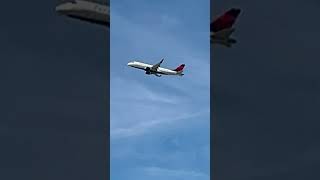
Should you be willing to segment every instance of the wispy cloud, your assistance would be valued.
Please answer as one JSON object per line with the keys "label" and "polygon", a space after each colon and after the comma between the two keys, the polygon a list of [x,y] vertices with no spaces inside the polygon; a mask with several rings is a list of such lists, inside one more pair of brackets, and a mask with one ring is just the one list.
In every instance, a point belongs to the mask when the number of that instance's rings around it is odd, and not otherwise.
{"label": "wispy cloud", "polygon": [[191,171],[186,170],[174,169],[169,169],[157,167],[147,167],[143,168],[143,170],[147,175],[159,177],[176,178],[187,180],[195,179],[200,180],[204,179],[206,180],[210,179],[210,175],[206,174],[207,173],[198,172],[190,170]]}
{"label": "wispy cloud", "polygon": [[177,95],[174,95],[162,92],[159,92],[159,90],[153,89],[135,80],[126,78],[124,77],[113,77],[111,80],[112,87],[111,91],[111,95],[112,103],[124,102],[127,103],[131,101],[137,102],[142,101],[145,103],[158,103],[177,104],[182,103],[180,102],[184,100],[183,99]]}
{"label": "wispy cloud", "polygon": [[144,134],[148,132],[154,132],[155,127],[156,128],[160,128],[166,125],[171,125],[175,123],[178,121],[185,120],[182,122],[186,123],[185,119],[186,120],[187,120],[191,118],[195,118],[200,116],[209,112],[209,108],[205,111],[195,112],[192,113],[188,112],[183,112],[185,113],[177,112],[181,115],[173,116],[174,117],[159,116],[154,120],[146,118],[145,117],[145,121],[142,122],[130,127],[126,128],[119,128],[111,129],[111,138],[114,139],[128,137],[136,136]]}
{"label": "wispy cloud", "polygon": [[[176,29],[181,30],[181,28],[185,29],[184,32],[190,32],[186,31],[189,27],[191,23],[185,24],[181,27],[177,26],[169,26],[171,31],[166,30],[167,25],[163,25],[159,27],[150,26],[149,24],[139,24],[131,21],[127,19],[127,17],[122,16],[118,13],[113,11],[112,16],[115,22],[120,23],[118,24],[124,28],[116,30],[120,32],[110,31],[115,35],[111,37],[111,48],[113,47],[122,46],[122,43],[126,43],[127,48],[128,47],[138,54],[143,58],[148,51],[148,54],[154,54],[153,56],[159,55],[168,57],[187,56],[198,54],[202,54],[208,55],[203,61],[209,62],[209,46],[209,38],[207,44],[200,43],[196,44],[199,48],[194,48],[196,42],[195,42],[189,38],[176,36],[182,33],[180,32],[175,32]],[[164,19],[172,19],[169,21],[176,21],[175,23],[180,22],[174,18],[167,15],[159,15]],[[201,35],[202,37],[209,36],[209,34]],[[189,59],[193,62],[195,60]],[[190,35],[189,33],[184,36]]]}

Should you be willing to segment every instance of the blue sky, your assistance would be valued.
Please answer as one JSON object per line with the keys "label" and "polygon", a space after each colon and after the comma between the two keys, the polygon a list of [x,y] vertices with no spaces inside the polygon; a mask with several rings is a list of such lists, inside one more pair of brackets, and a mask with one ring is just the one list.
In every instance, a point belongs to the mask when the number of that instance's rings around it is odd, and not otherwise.
{"label": "blue sky", "polygon": [[[209,0],[196,1],[192,0],[165,0],[161,1],[139,0],[113,0],[111,4],[111,18],[112,18],[110,39],[111,49],[111,130],[111,179],[115,180],[132,179],[130,180],[159,179],[174,180],[178,179],[189,180],[208,180],[210,176],[210,109],[210,73],[209,16]],[[185,62],[185,75],[181,77],[175,76],[166,76],[158,77],[145,75],[143,71],[128,67],[127,63],[133,59],[152,64],[159,62],[161,58],[165,58],[162,67],[175,68]]]}

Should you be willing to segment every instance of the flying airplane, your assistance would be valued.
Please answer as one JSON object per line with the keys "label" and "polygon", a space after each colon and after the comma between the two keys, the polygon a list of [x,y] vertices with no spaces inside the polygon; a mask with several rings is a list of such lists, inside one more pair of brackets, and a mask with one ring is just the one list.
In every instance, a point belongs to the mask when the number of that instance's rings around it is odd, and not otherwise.
{"label": "flying airplane", "polygon": [[234,29],[233,26],[235,22],[241,11],[241,10],[236,8],[232,8],[216,19],[210,24],[210,41],[212,42],[210,43],[223,45],[227,47],[230,47],[237,42],[235,39],[230,38],[231,34],[235,31],[235,27]]}
{"label": "flying airplane", "polygon": [[68,1],[62,3],[57,6],[56,7],[56,12],[63,15],[73,18],[101,25],[110,28],[110,10],[109,5],[105,5],[87,0],[66,0]]}
{"label": "flying airplane", "polygon": [[152,74],[158,77],[161,77],[161,75],[174,75],[183,76],[183,70],[185,66],[185,64],[182,64],[175,69],[173,70],[165,68],[160,67],[160,66],[164,60],[165,59],[161,59],[161,60],[159,63],[152,65],[136,61],[129,62],[127,65],[131,67],[132,67],[144,70],[146,71],[146,74],[150,75]]}

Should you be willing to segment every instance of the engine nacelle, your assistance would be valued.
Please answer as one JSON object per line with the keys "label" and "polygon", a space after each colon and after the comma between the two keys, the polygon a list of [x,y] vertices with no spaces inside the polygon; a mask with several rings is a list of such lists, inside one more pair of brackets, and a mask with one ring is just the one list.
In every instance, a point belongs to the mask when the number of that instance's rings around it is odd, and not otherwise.
{"label": "engine nacelle", "polygon": [[146,69],[146,74],[150,75],[151,74],[150,70],[152,70],[148,67],[146,67],[145,71]]}

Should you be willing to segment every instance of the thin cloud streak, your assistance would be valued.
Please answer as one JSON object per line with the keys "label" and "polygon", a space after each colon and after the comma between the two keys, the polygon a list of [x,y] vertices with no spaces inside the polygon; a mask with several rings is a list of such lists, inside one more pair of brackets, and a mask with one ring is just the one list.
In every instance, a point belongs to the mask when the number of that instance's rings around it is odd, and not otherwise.
{"label": "thin cloud streak", "polygon": [[207,111],[196,112],[194,113],[187,113],[187,112],[179,116],[172,118],[174,117],[162,117],[158,118],[155,120],[151,120],[147,118],[144,120],[148,120],[128,128],[118,128],[111,130],[110,134],[112,139],[116,139],[120,138],[138,136],[138,135],[142,135],[149,132],[153,132],[154,128],[159,127],[163,127],[163,125],[171,125],[175,123],[177,123],[177,121],[186,120],[193,118],[200,117],[200,116],[208,113],[209,111],[209,107]]}
{"label": "thin cloud streak", "polygon": [[147,174],[153,176],[157,176],[157,177],[161,176],[174,177],[176,178],[191,179],[197,178],[206,179],[210,178],[210,175],[200,172],[183,170],[171,169],[169,169],[157,167],[153,166],[155,167],[147,167],[143,168],[143,171]]}
{"label": "thin cloud streak", "polygon": [[[112,102],[118,102],[123,100],[123,101],[127,103],[129,101],[142,101],[146,102],[151,101],[150,103],[159,102],[157,103],[162,103],[173,104],[173,105],[181,103],[182,99],[182,98],[175,95],[172,95],[161,92],[156,92],[159,90],[156,90],[152,89],[141,83],[134,80],[120,77],[115,77],[110,81],[112,81],[113,87],[111,92],[112,96]],[[127,92],[122,92],[125,90]]]}

